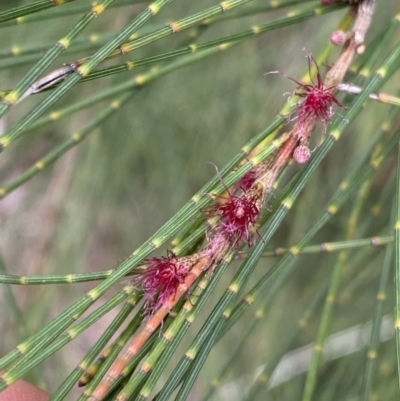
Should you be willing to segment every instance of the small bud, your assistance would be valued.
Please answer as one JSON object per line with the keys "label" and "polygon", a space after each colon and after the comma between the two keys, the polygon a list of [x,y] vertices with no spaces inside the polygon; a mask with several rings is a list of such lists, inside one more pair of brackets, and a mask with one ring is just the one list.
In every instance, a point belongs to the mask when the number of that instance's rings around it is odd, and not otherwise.
{"label": "small bud", "polygon": [[365,51],[366,47],[364,43],[357,46],[357,54],[363,54]]}
{"label": "small bud", "polygon": [[311,156],[311,152],[309,148],[306,144],[302,143],[304,144],[299,144],[294,150],[293,155],[293,159],[299,164],[305,164],[309,160]]}
{"label": "small bud", "polygon": [[336,46],[342,45],[347,41],[349,37],[347,33],[343,31],[339,30],[333,32],[330,39],[332,44]]}

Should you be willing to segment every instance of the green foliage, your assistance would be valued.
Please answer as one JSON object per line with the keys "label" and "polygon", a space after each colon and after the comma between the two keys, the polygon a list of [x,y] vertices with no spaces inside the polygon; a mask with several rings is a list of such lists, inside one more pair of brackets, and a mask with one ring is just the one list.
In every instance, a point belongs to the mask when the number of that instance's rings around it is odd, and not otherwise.
{"label": "green foliage", "polygon": [[[333,30],[349,28],[352,14],[347,4],[322,5],[320,1],[292,0],[243,0],[190,2],[159,0],[151,4],[132,0],[38,1],[2,1],[0,5],[0,148],[0,222],[0,294],[2,298],[0,368],[8,370],[0,379],[0,390],[22,377],[52,392],[52,400],[87,398],[146,320],[142,293],[124,277],[140,274],[139,266],[147,256],[164,255],[168,248],[180,256],[193,254],[206,240],[205,209],[252,168],[275,155],[284,141],[280,135],[293,123],[297,99],[281,96],[294,91],[295,84],[281,75],[266,74],[277,70],[298,80],[308,80],[306,51],[312,52],[322,71],[339,57],[341,51],[328,42]],[[337,94],[344,106],[325,129],[319,126],[311,138],[312,158],[304,167],[291,162],[277,181],[263,210],[253,246],[230,250],[215,270],[204,272],[132,359],[106,399],[147,400],[208,400],[398,400],[400,347],[399,171],[396,153],[400,136],[398,105],[400,53],[400,8],[397,2],[379,2],[366,38],[366,51],[355,58],[345,80],[363,88],[360,96]],[[66,74],[40,91],[34,83],[63,67],[63,63],[73,64]],[[82,373],[105,352],[84,392],[77,385]],[[381,94],[381,103],[369,98],[370,93]]]}

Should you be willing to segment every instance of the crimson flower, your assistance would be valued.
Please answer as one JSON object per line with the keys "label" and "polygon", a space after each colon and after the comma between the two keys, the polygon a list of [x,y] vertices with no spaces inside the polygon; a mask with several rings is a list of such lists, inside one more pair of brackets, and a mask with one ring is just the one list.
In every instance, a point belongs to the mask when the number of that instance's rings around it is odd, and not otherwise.
{"label": "crimson flower", "polygon": [[157,310],[170,296],[175,294],[180,284],[182,283],[189,272],[189,268],[186,262],[185,258],[179,258],[176,254],[171,251],[168,251],[167,256],[148,258],[142,263],[148,266],[141,274],[134,278],[134,282],[141,283],[142,288],[147,298],[147,310],[150,314]]}
{"label": "crimson flower", "polygon": [[310,117],[320,120],[325,127],[329,122],[333,114],[333,105],[344,107],[333,94],[333,87],[327,87],[324,83],[318,65],[312,55],[308,52],[309,73],[311,79],[311,64],[314,64],[317,70],[317,78],[315,83],[313,80],[311,84],[305,84],[294,79],[284,74],[283,75],[293,81],[298,85],[294,93],[294,95],[304,99],[298,103],[297,107],[298,111],[298,117],[300,126]]}
{"label": "crimson flower", "polygon": [[226,197],[220,197],[225,201],[221,204],[213,205],[206,210],[206,212],[209,216],[218,217],[219,219],[217,226],[212,230],[215,232],[222,233],[224,237],[236,247],[239,247],[242,241],[245,239],[250,247],[252,243],[252,234],[249,229],[251,225],[254,227],[256,226],[256,220],[260,213],[260,211],[257,205],[258,196],[254,193],[253,195],[248,192],[244,192],[239,196],[235,196],[230,194]]}

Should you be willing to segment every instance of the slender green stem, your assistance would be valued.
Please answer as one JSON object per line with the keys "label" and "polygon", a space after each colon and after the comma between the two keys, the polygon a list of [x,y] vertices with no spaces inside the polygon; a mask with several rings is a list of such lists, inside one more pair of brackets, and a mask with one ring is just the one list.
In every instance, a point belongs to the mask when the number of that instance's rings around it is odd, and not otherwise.
{"label": "slender green stem", "polygon": [[13,19],[22,17],[22,16],[26,15],[50,8],[59,6],[76,0],[39,0],[30,4],[14,8],[0,13],[0,23]]}
{"label": "slender green stem", "polygon": [[[321,362],[324,343],[327,336],[328,329],[333,311],[334,305],[344,269],[348,266],[349,252],[345,250],[340,253],[337,262],[333,271],[328,293],[325,302],[321,320],[315,344],[310,367],[307,376],[303,397],[307,400],[311,399],[315,387],[318,370]],[[368,179],[362,186],[356,203],[349,218],[346,237],[349,241],[355,236],[357,227],[360,220],[361,211],[367,199],[371,186],[371,179]]]}
{"label": "slender green stem", "polygon": [[82,129],[72,133],[68,139],[64,140],[61,144],[56,147],[43,158],[36,162],[33,166],[29,168],[12,182],[4,187],[0,189],[0,198],[5,196],[23,184],[48,167],[69,150],[83,141],[90,133],[129,101],[134,93],[129,92],[115,99],[86,125]]}
{"label": "slender green stem", "polygon": [[312,399],[316,384],[318,369],[321,363],[324,344],[326,338],[334,304],[339,287],[342,274],[343,271],[348,262],[348,256],[347,251],[342,251],[339,255],[338,260],[333,271],[329,288],[325,301],[324,307],[313,352],[310,368],[308,371],[303,396],[303,401],[308,401]]}
{"label": "slender green stem", "polygon": [[398,162],[397,173],[397,182],[396,205],[396,219],[394,227],[395,251],[395,312],[394,325],[396,342],[397,356],[397,371],[399,386],[400,384],[400,140],[399,142]]}
{"label": "slender green stem", "polygon": [[[128,342],[132,335],[136,332],[143,320],[143,308],[135,316],[129,325],[122,333],[120,337],[112,344],[110,352],[102,363],[99,369],[91,382],[86,387],[84,392],[78,400],[83,400],[90,396],[93,390],[98,384],[102,378],[123,348]],[[142,359],[144,354],[141,354]]]}
{"label": "slender green stem", "polygon": [[0,283],[6,284],[29,285],[36,285],[59,284],[65,284],[87,282],[99,280],[103,280],[111,275],[115,271],[112,269],[103,271],[88,273],[82,273],[62,275],[49,275],[27,276],[21,276],[5,274],[0,274]]}
{"label": "slender green stem", "polygon": [[[80,82],[85,82],[132,70],[142,66],[149,65],[173,59],[183,55],[218,46],[225,43],[240,42],[251,38],[288,25],[297,23],[306,19],[325,13],[335,11],[344,7],[338,4],[336,6],[324,7],[319,6],[311,8],[305,11],[299,12],[295,9],[288,11],[287,16],[265,24],[253,26],[249,29],[235,34],[197,44],[192,44],[185,47],[158,55],[143,58],[124,63],[119,65],[97,70],[92,72],[82,79]],[[127,53],[171,33],[171,28],[163,28],[160,30],[145,36],[123,44],[108,57],[114,57]],[[170,26],[176,26],[179,31],[188,26],[186,20],[192,21],[190,16],[189,18],[170,24]],[[16,62],[12,60],[6,60],[0,63],[0,69],[4,63],[7,68]],[[25,56],[27,61],[31,61],[34,56]],[[20,61],[25,63],[25,58]]]}
{"label": "slender green stem", "polygon": [[[94,281],[103,280],[110,276],[115,270],[111,269],[109,270],[87,273],[81,273],[62,275],[40,275],[26,276],[20,275],[0,274],[0,283],[18,285],[32,285],[65,284],[70,284]],[[375,236],[368,238],[348,241],[326,242],[319,244],[307,246],[298,251],[297,255],[340,251],[344,249],[356,249],[360,247],[370,247],[385,246],[393,243],[394,237],[390,235],[385,236]],[[264,253],[260,257],[281,257],[292,252],[290,251],[297,246],[286,248],[281,247]],[[189,244],[186,241],[178,247],[174,248],[174,253],[178,254],[182,254],[182,250],[187,248]],[[204,232],[205,226],[193,237],[190,237],[190,244],[197,240]],[[236,259],[244,259],[249,253],[240,251]]]}
{"label": "slender green stem", "polygon": [[302,316],[297,322],[296,326],[290,332],[289,337],[285,343],[285,345],[275,352],[273,353],[273,357],[269,359],[268,363],[265,364],[257,379],[249,391],[244,401],[248,401],[256,399],[257,395],[262,388],[266,388],[275,369],[278,364],[282,359],[284,355],[290,351],[301,334],[308,326],[310,318],[317,308],[320,306],[321,302],[326,295],[328,287],[328,282],[326,282],[320,289]]}
{"label": "slender green stem", "polygon": [[[330,289],[327,296],[314,350],[310,369],[308,372],[302,399],[304,401],[311,401],[313,396],[316,384],[318,370],[322,356],[323,345],[329,324],[335,298],[339,285],[343,267],[346,262],[347,257],[347,253],[340,253],[339,259],[332,276]],[[386,60],[383,66],[379,69],[371,80],[361,97],[356,100],[353,107],[350,109],[355,111],[348,113],[350,120],[355,114],[357,109],[361,108],[361,104],[360,99],[364,100],[372,91],[371,89],[374,85],[378,85],[378,82],[383,80],[388,71],[389,66],[398,63],[397,59],[400,55],[400,46],[397,46]],[[325,141],[320,150],[324,147],[325,143],[334,142],[339,138],[344,127],[347,123],[343,121],[336,125],[338,128],[333,128],[327,141]],[[379,52],[381,49],[377,49]]]}
{"label": "slender green stem", "polygon": [[192,362],[186,374],[181,387],[175,399],[177,401],[184,401],[186,400],[193,385],[198,375],[214,345],[217,339],[221,329],[225,322],[221,319],[216,325],[208,337],[206,341],[203,342],[200,349],[194,357]]}
{"label": "slender green stem", "polygon": [[5,373],[1,376],[0,383],[0,391],[2,391],[21,377],[25,373],[44,360],[58,350],[74,339],[99,319],[111,310],[125,299],[127,295],[131,295],[124,291],[119,293],[74,327],[70,329],[60,336],[58,338],[58,332],[53,334],[41,341],[19,361]]}
{"label": "slender green stem", "polygon": [[90,350],[88,353],[78,365],[58,388],[56,392],[52,394],[51,401],[59,401],[64,400],[67,393],[71,390],[82,374],[93,361],[96,356],[103,348],[115,333],[118,328],[124,323],[128,316],[139,300],[140,294],[136,294],[129,298],[128,298],[124,306],[96,343]]}
{"label": "slender green stem", "polygon": [[[17,322],[18,322],[19,327],[24,328],[25,324],[24,322],[23,315],[19,307],[15,296],[10,286],[11,285],[6,285],[5,288],[5,299],[13,313]],[[0,272],[2,272],[4,276],[5,274],[3,273],[7,273],[7,271],[5,263],[2,256],[0,254]]]}
{"label": "slender green stem", "polygon": [[391,244],[386,250],[381,275],[380,282],[376,298],[375,316],[374,317],[370,341],[367,354],[367,358],[361,392],[361,401],[368,401],[370,398],[370,393],[372,385],[372,378],[378,355],[378,349],[380,341],[380,331],[383,313],[383,308],[387,295],[387,290],[393,259],[393,245]]}
{"label": "slender green stem", "polygon": [[260,5],[252,5],[240,10],[235,11],[235,12],[218,16],[205,21],[204,24],[209,25],[217,21],[225,21],[233,19],[240,17],[245,17],[263,13],[274,10],[295,5],[296,6],[302,6],[306,3],[316,1],[314,0],[270,0],[264,2]]}
{"label": "slender green stem", "polygon": [[[1,23],[0,28],[6,27],[8,26],[19,25],[32,22],[44,21],[56,18],[60,18],[65,17],[71,15],[80,14],[87,11],[88,7],[90,7],[90,3],[84,2],[86,3],[69,6],[64,9],[64,7],[60,8],[59,7],[53,8],[49,10],[38,13],[22,16],[21,16],[9,21]],[[117,0],[115,4],[111,5],[111,7],[117,7],[132,4],[146,2],[143,0]],[[68,0],[73,1],[75,0]]]}
{"label": "slender green stem", "polygon": [[[387,236],[374,236],[369,238],[361,239],[349,240],[333,242],[325,242],[320,244],[314,245],[306,246],[297,252],[297,255],[306,254],[311,254],[325,252],[333,252],[340,251],[346,249],[355,249],[359,247],[380,246],[384,246],[393,243],[393,236],[389,235]],[[277,248],[272,251],[266,252],[261,256],[265,257],[277,257],[282,256],[291,252],[296,246],[285,248]],[[240,253],[238,258],[242,258],[241,254],[242,255],[248,255],[245,253]]]}

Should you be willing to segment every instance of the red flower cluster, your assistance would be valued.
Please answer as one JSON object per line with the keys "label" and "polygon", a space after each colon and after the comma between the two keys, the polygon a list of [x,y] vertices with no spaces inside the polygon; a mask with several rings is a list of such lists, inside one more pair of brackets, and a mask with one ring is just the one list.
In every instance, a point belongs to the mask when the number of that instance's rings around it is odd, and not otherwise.
{"label": "red flower cluster", "polygon": [[218,226],[213,229],[221,234],[232,244],[236,247],[239,247],[242,241],[246,240],[250,247],[252,240],[252,234],[249,229],[251,225],[256,228],[256,220],[260,213],[257,203],[258,196],[249,194],[248,192],[244,192],[239,196],[230,195],[226,197],[221,197],[225,202],[221,204],[213,205],[207,209],[206,213],[215,217],[219,217]]}
{"label": "red flower cluster", "polygon": [[342,107],[344,107],[332,93],[333,88],[327,87],[324,83],[318,66],[315,60],[309,52],[308,57],[310,76],[311,78],[311,63],[314,64],[317,70],[317,82],[312,81],[312,84],[304,84],[284,74],[283,75],[295,82],[298,86],[293,94],[305,100],[299,102],[297,106],[299,112],[298,116],[300,124],[304,123],[308,117],[313,117],[320,120],[326,128],[333,114],[332,106],[335,105]]}
{"label": "red flower cluster", "polygon": [[168,255],[161,257],[155,257],[145,260],[143,264],[147,265],[147,269],[133,280],[140,283],[147,298],[147,309],[150,314],[158,309],[170,296],[175,294],[178,287],[184,280],[189,272],[189,269],[184,258],[180,258],[171,251],[168,251]]}

